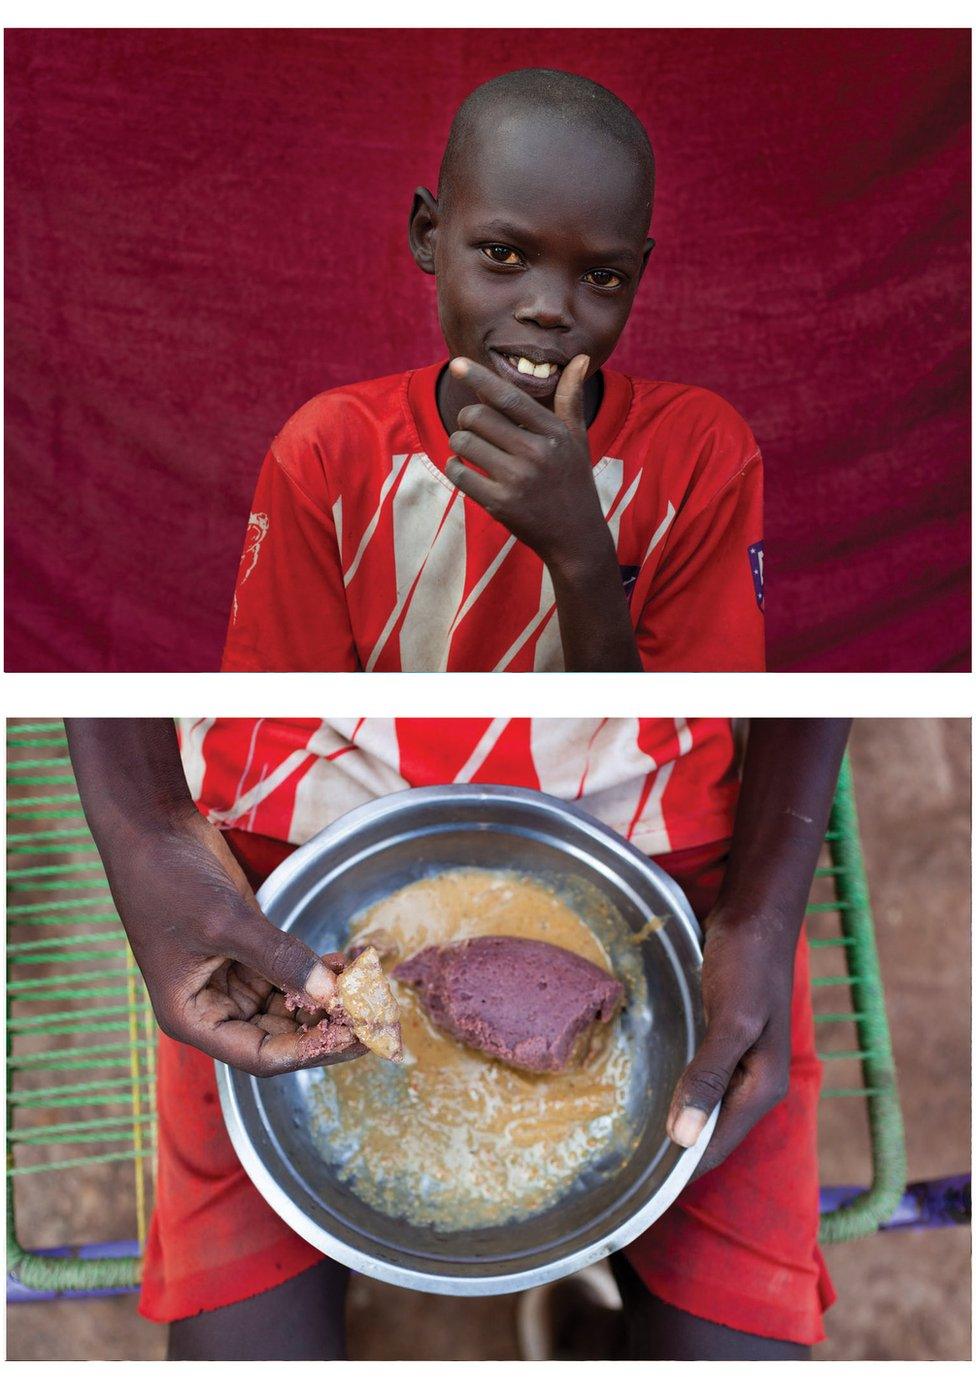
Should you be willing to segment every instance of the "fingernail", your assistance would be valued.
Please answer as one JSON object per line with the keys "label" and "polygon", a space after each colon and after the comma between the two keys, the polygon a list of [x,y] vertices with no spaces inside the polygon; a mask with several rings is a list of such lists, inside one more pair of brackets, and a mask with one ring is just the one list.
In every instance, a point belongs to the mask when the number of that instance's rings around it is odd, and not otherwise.
{"label": "fingernail", "polygon": [[462,376],[468,371],[468,361],[463,358],[456,358],[451,361],[450,368],[453,373],[457,376]]}
{"label": "fingernail", "polygon": [[670,1135],[673,1141],[683,1148],[689,1148],[695,1145],[709,1116],[702,1110],[691,1107],[685,1107],[679,1113],[670,1130]]}
{"label": "fingernail", "polygon": [[316,963],[307,977],[304,989],[306,994],[319,1004],[326,1007],[334,999],[336,987],[336,979],[333,973],[321,963]]}

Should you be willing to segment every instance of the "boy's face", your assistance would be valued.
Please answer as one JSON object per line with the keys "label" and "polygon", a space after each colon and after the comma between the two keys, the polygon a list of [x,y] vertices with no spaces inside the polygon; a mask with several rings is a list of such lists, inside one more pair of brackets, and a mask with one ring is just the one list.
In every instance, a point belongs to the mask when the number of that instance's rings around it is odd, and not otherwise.
{"label": "boy's face", "polygon": [[635,156],[583,123],[577,130],[550,115],[501,114],[489,131],[485,120],[465,146],[465,172],[454,180],[447,208],[442,210],[425,190],[417,193],[411,225],[411,244],[419,266],[436,274],[441,327],[451,356],[464,356],[485,366],[550,406],[561,369],[578,353],[590,356],[590,376],[608,359],[626,323],[650,247],[646,188]]}

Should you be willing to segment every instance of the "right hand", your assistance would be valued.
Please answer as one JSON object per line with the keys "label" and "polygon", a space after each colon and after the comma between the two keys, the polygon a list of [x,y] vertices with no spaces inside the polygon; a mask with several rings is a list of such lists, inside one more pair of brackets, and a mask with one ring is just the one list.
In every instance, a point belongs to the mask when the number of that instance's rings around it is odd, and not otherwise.
{"label": "right hand", "polygon": [[[447,479],[537,554],[550,569],[589,567],[614,546],[595,485],[584,414],[583,387],[590,359],[582,354],[573,357],[560,373],[551,410],[486,367],[459,356],[450,362],[450,373],[476,394],[481,403],[463,406],[457,416],[458,427],[449,439],[453,455],[444,466]],[[480,470],[466,466],[461,456]]]}
{"label": "right hand", "polygon": [[[366,1048],[348,1031],[348,1043],[336,1054],[316,1057],[302,1054],[303,1027],[319,1021],[335,997],[336,975],[346,963],[342,955],[317,956],[304,942],[272,925],[262,913],[241,870],[219,832],[196,812],[174,828],[102,845],[102,853],[115,902],[147,986],[157,1020],[163,1032],[235,1068],[263,1077],[311,1066],[337,1064],[366,1053]],[[306,1009],[288,1010],[285,993],[299,994]]]}

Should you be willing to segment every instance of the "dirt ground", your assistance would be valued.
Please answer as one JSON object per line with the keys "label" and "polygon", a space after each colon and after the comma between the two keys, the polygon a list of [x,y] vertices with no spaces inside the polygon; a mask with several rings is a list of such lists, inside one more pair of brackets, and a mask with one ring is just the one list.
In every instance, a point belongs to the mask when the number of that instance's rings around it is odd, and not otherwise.
{"label": "dirt ground", "polygon": [[[968,1171],[970,1161],[970,743],[968,722],[951,720],[859,721],[851,741],[855,782],[907,1132],[910,1180]],[[815,1351],[819,1359],[968,1359],[970,1355],[970,1231],[959,1227],[937,1231],[880,1235],[825,1250],[839,1300],[827,1317],[828,1341]],[[515,1359],[514,1299],[452,1300],[415,1294],[355,1278],[349,1304],[350,1350],[354,1359]],[[164,1354],[163,1330],[139,1319],[132,1296],[105,1300],[21,1305],[7,1309],[9,1359],[157,1359]],[[19,1208],[21,1229],[43,1227],[44,1243],[131,1235],[133,1219],[122,1181],[107,1177],[73,1184],[69,1201],[40,1176]],[[850,1100],[832,1100],[820,1118],[822,1178],[827,1183],[861,1183],[867,1169],[862,1108]]]}

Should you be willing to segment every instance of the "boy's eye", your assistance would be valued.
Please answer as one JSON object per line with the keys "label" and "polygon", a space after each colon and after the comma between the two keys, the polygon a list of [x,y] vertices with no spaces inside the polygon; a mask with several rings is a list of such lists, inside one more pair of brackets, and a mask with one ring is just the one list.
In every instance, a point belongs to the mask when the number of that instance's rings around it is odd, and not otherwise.
{"label": "boy's eye", "polygon": [[520,254],[514,249],[506,245],[494,244],[490,245],[483,245],[482,251],[494,262],[511,266],[519,265],[522,260]]}
{"label": "boy's eye", "polygon": [[584,280],[589,280],[592,285],[607,288],[614,289],[622,285],[623,280],[620,275],[608,269],[595,269],[585,274]]}

